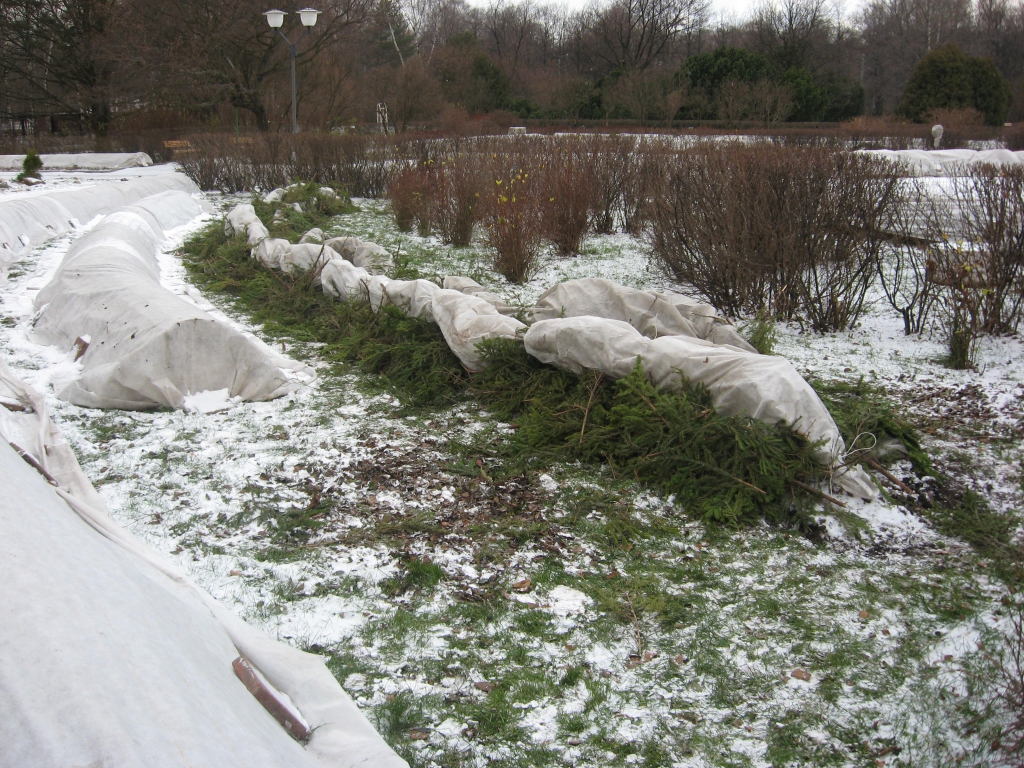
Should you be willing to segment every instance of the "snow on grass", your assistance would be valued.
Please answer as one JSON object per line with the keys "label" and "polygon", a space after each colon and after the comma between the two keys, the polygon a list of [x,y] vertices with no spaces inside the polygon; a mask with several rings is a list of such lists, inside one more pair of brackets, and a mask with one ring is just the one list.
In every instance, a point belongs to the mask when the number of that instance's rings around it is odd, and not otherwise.
{"label": "snow on grass", "polygon": [[[863,530],[832,517],[817,540],[771,527],[726,532],[689,520],[682,509],[600,469],[570,466],[503,480],[448,445],[492,424],[471,402],[444,409],[409,409],[363,374],[318,360],[316,347],[278,338],[264,339],[317,367],[318,379],[280,400],[203,409],[208,393],[189,411],[124,412],[83,409],[57,400],[53,392],[77,372],[70,353],[31,341],[32,296],[45,284],[71,239],[65,237],[31,253],[1,293],[0,349],[14,369],[46,395],[55,417],[117,520],[180,563],[195,579],[247,620],[296,645],[324,654],[332,671],[412,765],[745,765],[926,765],[966,755],[960,765],[986,765],[991,731],[968,728],[978,699],[965,694],[986,668],[980,647],[998,633],[1001,585],[990,579],[970,548],[940,536],[909,511],[882,501],[850,505]],[[977,455],[969,479],[1004,508],[1020,504],[1019,450],[1004,439],[1020,429],[1022,365],[1019,339],[985,341],[981,373],[949,371],[937,363],[941,343],[903,337],[895,319],[877,304],[853,333],[817,336],[783,325],[779,347],[804,372],[830,378],[869,377],[923,420],[931,449]],[[547,259],[527,286],[511,286],[488,270],[484,244],[457,250],[395,230],[384,203],[360,200],[360,212],[340,217],[336,229],[401,249],[424,274],[467,274],[511,300],[527,305],[556,280],[597,275],[639,287],[668,287],[639,243],[625,236],[593,237],[575,260]],[[172,248],[209,219],[205,216],[170,235],[161,262],[164,284],[242,329],[261,334],[216,296],[202,296],[189,284]]]}

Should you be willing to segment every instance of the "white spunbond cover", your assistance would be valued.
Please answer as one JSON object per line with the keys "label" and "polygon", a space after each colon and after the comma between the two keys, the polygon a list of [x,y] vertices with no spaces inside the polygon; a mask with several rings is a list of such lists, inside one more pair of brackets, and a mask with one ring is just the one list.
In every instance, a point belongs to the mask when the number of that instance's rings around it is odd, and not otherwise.
{"label": "white spunbond cover", "polygon": [[677,294],[666,293],[660,294],[626,287],[602,278],[586,278],[559,283],[542,294],[529,314],[533,321],[567,317],[591,316],[627,322],[646,338],[654,339],[664,336],[683,336],[710,340],[720,344],[727,344],[752,353],[757,353],[735,330],[708,305],[701,305]]}
{"label": "white spunbond cover", "polygon": [[1024,151],[1011,151],[1007,149],[980,150],[964,149],[939,150],[907,149],[909,150],[857,150],[871,155],[899,163],[907,168],[914,176],[953,176],[960,175],[966,167],[977,164],[990,164],[999,166],[1018,165],[1024,163]]}
{"label": "white spunbond cover", "polygon": [[101,408],[144,409],[158,407],[183,408],[188,395],[227,389],[229,397],[245,400],[268,400],[294,390],[298,377],[312,374],[306,367],[284,357],[253,337],[239,332],[161,286],[156,255],[166,230],[187,223],[203,211],[191,195],[171,191],[150,197],[105,218],[92,231],[73,242],[55,275],[36,297],[37,318],[33,330],[38,340],[70,350],[79,338],[87,342],[80,377],[61,391],[59,396],[81,406]]}
{"label": "white spunbond cover", "polygon": [[[0,535],[0,742],[0,767],[103,766],[107,768],[279,768],[308,766],[401,768],[406,765],[381,739],[318,657],[293,649],[246,625],[166,559],[117,526],[48,417],[43,397],[14,377],[0,359]],[[285,694],[314,733],[303,749],[235,677],[231,662],[243,655],[275,690]]]}
{"label": "white spunbond cover", "polygon": [[484,366],[477,347],[482,340],[493,338],[518,338],[526,326],[517,320],[501,314],[489,303],[483,299],[454,290],[443,289],[426,280],[391,280],[383,276],[375,275],[344,260],[328,261],[320,275],[324,293],[342,300],[367,300],[375,310],[386,305],[397,306],[411,316],[431,321],[437,324],[448,345],[469,371],[480,371]]}
{"label": "white spunbond cover", "polygon": [[52,238],[65,235],[99,215],[107,214],[146,197],[165,191],[199,192],[198,187],[182,173],[167,173],[126,181],[84,185],[80,188],[36,194],[0,201],[0,280],[4,279],[7,269],[26,252]]}
{"label": "white spunbond cover", "polygon": [[[683,379],[707,387],[716,410],[726,415],[746,416],[772,424],[783,422],[814,443],[823,442],[818,457],[825,466],[836,467],[845,454],[845,446],[839,430],[827,409],[810,386],[785,358],[754,354],[728,346],[682,336],[664,336],[654,339],[645,338],[629,322],[582,316],[538,321],[531,326],[523,339],[527,352],[543,362],[578,373],[585,369],[598,370],[614,378],[621,378],[631,372],[638,359],[654,384],[660,388],[679,389]],[[836,482],[851,494],[872,499],[878,493],[864,471],[858,469],[837,473]]]}
{"label": "white spunbond cover", "polygon": [[480,371],[485,367],[479,353],[478,346],[483,340],[498,338],[515,339],[520,337],[527,326],[514,318],[500,314],[497,309],[484,299],[452,290],[438,289],[434,294],[432,302],[433,319],[438,325],[448,345],[469,371]]}
{"label": "white spunbond cover", "polygon": [[[147,167],[153,165],[153,159],[143,151],[134,153],[111,153],[41,154],[42,170],[111,171],[135,167]],[[26,155],[0,155],[0,171],[22,171]]]}
{"label": "white spunbond cover", "polygon": [[445,276],[443,284],[444,289],[456,290],[469,295],[473,295],[490,303],[500,313],[504,315],[515,315],[516,308],[508,304],[498,295],[487,290],[477,282],[471,278],[459,276]]}
{"label": "white spunbond cover", "polygon": [[270,235],[266,227],[255,213],[254,207],[250,204],[240,204],[231,210],[226,217],[225,228],[225,234],[229,235],[236,234],[246,234],[249,246],[255,246]]}

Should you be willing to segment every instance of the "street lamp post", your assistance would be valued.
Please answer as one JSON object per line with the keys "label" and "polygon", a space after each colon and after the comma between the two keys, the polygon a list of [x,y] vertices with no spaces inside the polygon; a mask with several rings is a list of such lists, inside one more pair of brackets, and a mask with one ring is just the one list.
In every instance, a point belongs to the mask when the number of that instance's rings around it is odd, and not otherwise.
{"label": "street lamp post", "polygon": [[290,58],[291,90],[291,111],[292,133],[298,133],[296,79],[296,64],[297,46],[310,34],[311,28],[315,26],[320,11],[310,8],[299,10],[300,19],[305,31],[293,44],[281,30],[286,12],[278,10],[270,10],[263,13],[267,19],[268,25],[278,33],[288,46]]}

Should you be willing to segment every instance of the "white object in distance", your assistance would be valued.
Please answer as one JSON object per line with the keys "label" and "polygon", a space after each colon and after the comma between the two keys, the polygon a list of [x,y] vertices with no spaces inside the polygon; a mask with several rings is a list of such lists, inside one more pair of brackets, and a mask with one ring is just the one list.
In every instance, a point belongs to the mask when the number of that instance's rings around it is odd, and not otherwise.
{"label": "white object in distance", "polygon": [[937,124],[932,127],[931,132],[933,139],[933,148],[938,149],[944,132],[944,128],[941,124]]}
{"label": "white object in distance", "polygon": [[303,26],[310,28],[314,27],[321,12],[318,10],[311,8],[306,8],[299,11],[300,19]]}
{"label": "white object in distance", "polygon": [[286,12],[274,9],[267,11],[263,14],[267,19],[268,24],[271,28],[278,29],[282,27]]}

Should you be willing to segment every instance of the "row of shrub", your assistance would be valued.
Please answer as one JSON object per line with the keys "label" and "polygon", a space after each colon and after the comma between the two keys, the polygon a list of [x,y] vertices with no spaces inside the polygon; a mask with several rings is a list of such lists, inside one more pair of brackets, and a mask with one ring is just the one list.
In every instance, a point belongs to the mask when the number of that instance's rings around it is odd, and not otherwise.
{"label": "row of shrub", "polygon": [[821,332],[850,329],[861,316],[870,287],[877,284],[893,309],[903,318],[905,333],[920,333],[937,320],[950,342],[950,362],[959,367],[970,367],[977,335],[1015,333],[1024,318],[1024,167],[967,166],[938,193],[933,185],[905,177],[889,162],[868,156],[826,149],[731,145],[726,148],[695,147],[677,155],[659,181],[649,209],[649,239],[656,257],[676,280],[694,286],[707,300],[733,317],[758,314],[805,321]]}
{"label": "row of shrub", "polygon": [[495,256],[494,268],[512,282],[526,281],[535,267],[543,240],[551,243],[560,256],[577,255],[586,236],[592,232],[609,233],[619,228],[639,235],[650,192],[648,181],[656,176],[652,164],[677,150],[668,140],[627,135],[589,135],[552,138],[530,136],[508,139],[480,139],[458,142],[439,142],[429,145],[421,158],[408,164],[390,183],[389,194],[397,226],[405,231],[415,227],[421,235],[435,233],[446,243],[461,246],[469,244],[476,223],[482,223]]}
{"label": "row of shrub", "polygon": [[910,333],[919,333],[938,321],[950,338],[953,363],[970,366],[977,334],[1015,332],[1024,316],[1024,169],[976,166],[948,184],[948,196],[937,198],[886,160],[827,146],[790,146],[770,141],[680,141],[678,137],[622,134],[571,135],[400,140],[363,136],[268,136],[224,147],[225,137],[196,138],[182,163],[203,187],[230,190],[277,187],[297,178],[343,185],[357,196],[390,198],[398,227],[433,234],[456,247],[468,244],[478,226],[486,236],[498,272],[515,283],[530,278],[545,242],[561,257],[577,253],[588,234],[623,230],[648,242],[656,261],[674,280],[693,286],[705,299],[733,318],[756,315],[801,321],[820,332],[844,330],[857,324],[872,286],[878,285]]}
{"label": "row of shrub", "polygon": [[482,223],[497,271],[515,283],[529,278],[545,240],[561,257],[576,254],[587,234],[621,229],[647,241],[658,264],[676,281],[694,287],[704,298],[732,318],[759,315],[803,322],[819,333],[849,329],[858,322],[874,284],[904,320],[906,333],[918,333],[937,320],[948,335],[952,363],[970,366],[977,335],[1014,332],[1024,317],[1024,168],[974,166],[952,180],[939,198],[891,162],[873,156],[820,147],[784,147],[769,143],[697,143],[684,148],[660,139],[625,136],[571,136],[555,140],[529,137],[514,142],[486,140],[462,145],[455,154],[431,156],[406,166],[388,188],[399,227],[437,233],[447,244],[467,245],[476,222]]}

